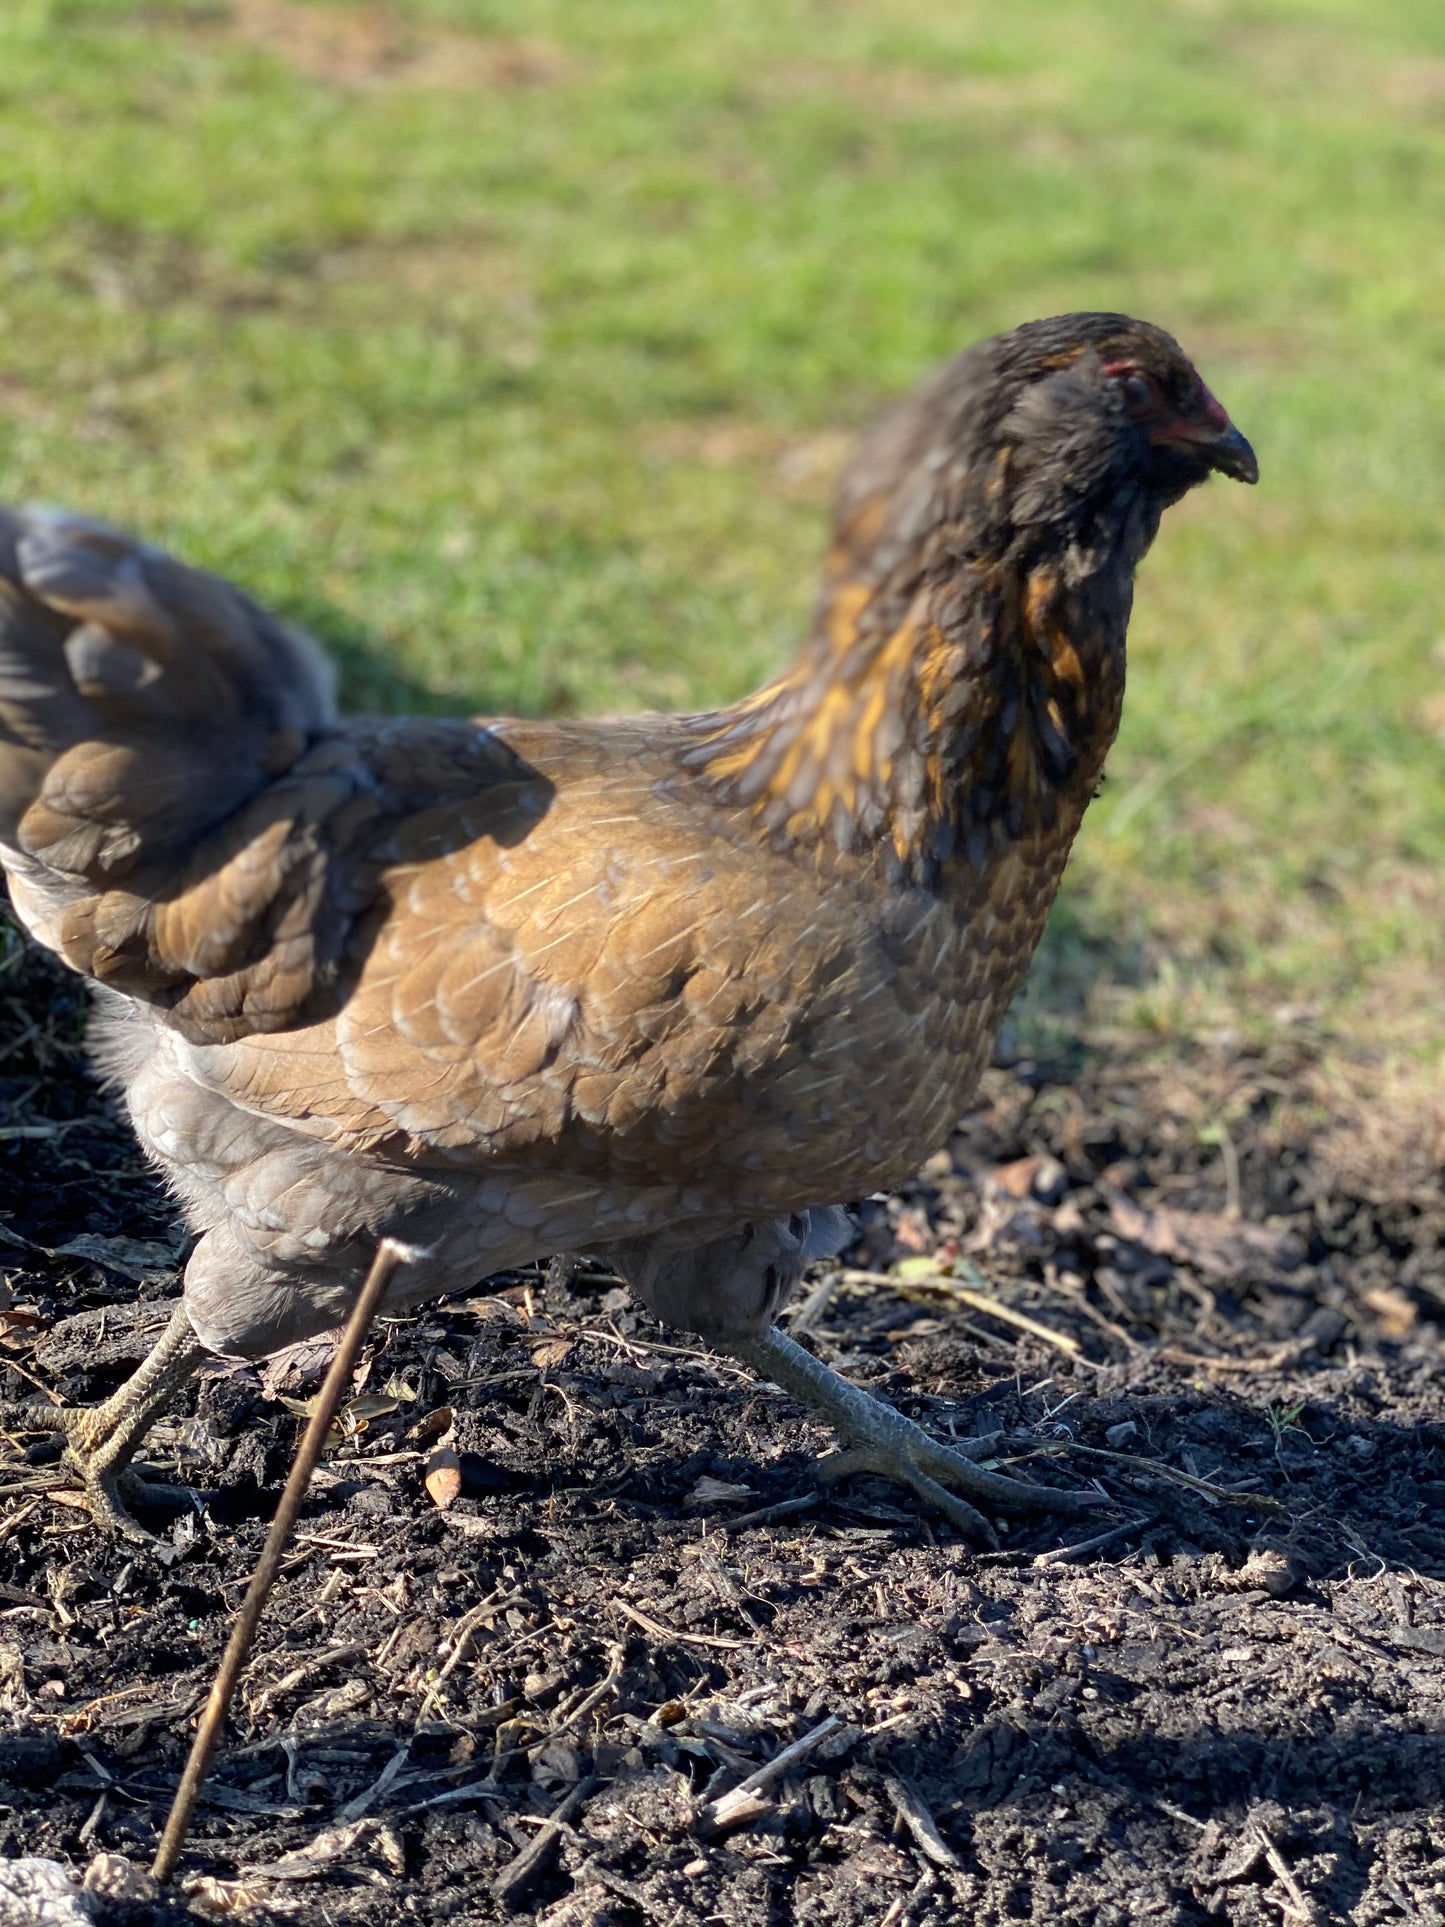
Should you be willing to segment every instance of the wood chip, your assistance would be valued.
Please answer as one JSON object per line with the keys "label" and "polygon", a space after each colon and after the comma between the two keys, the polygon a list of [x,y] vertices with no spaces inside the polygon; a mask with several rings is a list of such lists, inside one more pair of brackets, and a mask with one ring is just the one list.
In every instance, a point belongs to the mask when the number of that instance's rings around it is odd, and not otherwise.
{"label": "wood chip", "polygon": [[543,1339],[532,1346],[530,1354],[533,1365],[543,1371],[561,1364],[571,1355],[575,1348],[575,1342],[570,1338],[553,1335]]}
{"label": "wood chip", "polygon": [[962,1864],[960,1858],[945,1840],[916,1787],[909,1781],[900,1777],[887,1777],[884,1786],[895,1808],[921,1852],[937,1865],[956,1869]]}
{"label": "wood chip", "polygon": [[772,1805],[770,1800],[758,1800],[768,1787],[794,1764],[839,1730],[842,1723],[837,1715],[830,1715],[817,1726],[779,1753],[732,1789],[701,1808],[694,1829],[705,1837],[719,1834],[749,1823]]}
{"label": "wood chip", "polygon": [[599,1779],[593,1774],[581,1782],[566,1795],[543,1825],[536,1836],[493,1882],[492,1892],[499,1905],[510,1910],[545,1869],[557,1847],[565,1826],[596,1789]]}

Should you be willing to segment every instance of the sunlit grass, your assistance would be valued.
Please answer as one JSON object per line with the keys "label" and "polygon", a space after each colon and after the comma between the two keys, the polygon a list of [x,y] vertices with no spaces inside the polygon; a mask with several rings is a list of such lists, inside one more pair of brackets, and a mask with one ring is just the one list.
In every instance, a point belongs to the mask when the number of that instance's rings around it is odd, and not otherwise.
{"label": "sunlit grass", "polygon": [[1141,1009],[1163,1010],[1158,983],[1200,985],[1209,1005],[1313,1001],[1339,1028],[1437,1050],[1445,1038],[1445,669],[1438,647],[1445,601],[1445,13],[1431,0],[1018,0],[1005,10],[979,0],[739,0],[725,9],[667,0],[398,0],[391,8],[255,0],[7,0],[0,33],[0,486],[109,514],[241,578],[339,649],[358,702],[561,711],[696,704],[740,693],[788,653],[810,605],[831,476],[849,434],[881,400],[968,339],[1032,315],[1092,305],[1144,312],[1179,333],[1261,453],[1259,491],[1214,484],[1173,515],[1140,580],[1124,735],[1080,846],[1055,957],[1141,979]]}

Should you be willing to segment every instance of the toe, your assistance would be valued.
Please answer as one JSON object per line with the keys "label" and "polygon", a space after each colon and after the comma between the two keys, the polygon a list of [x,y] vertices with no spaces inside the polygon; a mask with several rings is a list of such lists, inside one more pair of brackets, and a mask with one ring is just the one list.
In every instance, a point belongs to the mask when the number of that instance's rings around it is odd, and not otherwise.
{"label": "toe", "polygon": [[948,1486],[993,1500],[1000,1507],[1078,1516],[1108,1502],[1101,1494],[1029,1484],[983,1466],[925,1435],[912,1456],[923,1473]]}
{"label": "toe", "polygon": [[868,1446],[858,1446],[831,1454],[817,1462],[818,1477],[830,1481],[857,1474],[871,1474],[912,1489],[921,1499],[947,1517],[971,1542],[996,1547],[998,1542],[993,1527],[979,1511],[920,1468],[913,1455],[898,1455]]}
{"label": "toe", "polygon": [[953,1523],[972,1544],[982,1544],[990,1549],[997,1549],[999,1541],[992,1524],[975,1508],[916,1467],[907,1482],[919,1496]]}

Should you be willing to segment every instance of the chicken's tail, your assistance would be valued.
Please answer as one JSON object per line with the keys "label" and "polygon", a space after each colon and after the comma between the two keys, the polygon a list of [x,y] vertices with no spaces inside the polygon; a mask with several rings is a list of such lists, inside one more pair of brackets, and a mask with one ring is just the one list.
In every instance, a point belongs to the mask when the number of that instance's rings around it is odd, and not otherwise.
{"label": "chicken's tail", "polygon": [[322,962],[327,917],[318,913],[315,838],[297,832],[310,807],[288,775],[334,719],[333,672],[316,645],[284,627],[231,585],[94,522],[52,510],[0,511],[0,848],[17,911],[36,936],[86,975],[172,1010],[181,1026],[212,1039],[294,1022]]}

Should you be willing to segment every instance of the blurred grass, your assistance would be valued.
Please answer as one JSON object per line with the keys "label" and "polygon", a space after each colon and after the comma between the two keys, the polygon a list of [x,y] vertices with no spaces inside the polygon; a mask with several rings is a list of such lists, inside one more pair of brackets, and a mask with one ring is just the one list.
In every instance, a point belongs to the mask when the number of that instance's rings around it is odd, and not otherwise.
{"label": "blurred grass", "polygon": [[831,477],[852,429],[931,363],[978,335],[1048,311],[1095,306],[1139,311],[1178,332],[1261,453],[1259,491],[1214,484],[1173,513],[1140,581],[1125,731],[1083,838],[1039,982],[1046,1001],[1075,999],[1099,976],[1130,982],[1133,1014],[1162,1027],[1310,1004],[1338,1030],[1435,1054],[1445,1045],[1445,620],[1445,250],[1445,10],[1432,0],[901,0],[735,0],[727,8],[668,0],[396,0],[388,7],[259,0],[5,0],[0,29],[0,488],[104,512],[241,579],[336,647],[358,703],[560,711],[697,704],[742,693],[789,653],[810,603]]}

